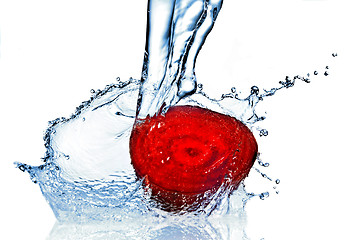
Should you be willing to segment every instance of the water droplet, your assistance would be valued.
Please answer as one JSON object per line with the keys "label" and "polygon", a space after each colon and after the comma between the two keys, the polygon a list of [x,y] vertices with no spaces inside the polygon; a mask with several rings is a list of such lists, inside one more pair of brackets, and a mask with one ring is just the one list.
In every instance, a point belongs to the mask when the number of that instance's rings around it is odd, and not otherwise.
{"label": "water droplet", "polygon": [[329,66],[326,66],[325,69],[329,69]]}
{"label": "water droplet", "polygon": [[24,165],[21,165],[17,167],[23,172],[25,171],[25,169]]}
{"label": "water droplet", "polygon": [[333,58],[334,57],[337,57],[339,55],[336,53],[332,53]]}
{"label": "water droplet", "polygon": [[304,78],[301,80],[307,83],[310,83],[310,79],[308,78]]}
{"label": "water droplet", "polygon": [[314,75],[318,75],[318,71],[314,71]]}
{"label": "water droplet", "polygon": [[121,80],[120,77],[117,77],[116,80],[118,82],[122,81]]}
{"label": "water droplet", "polygon": [[271,181],[273,180],[271,178],[266,175],[268,174],[262,173],[261,174],[262,177],[267,179]]}
{"label": "water droplet", "polygon": [[268,131],[265,129],[261,129],[259,135],[260,137],[264,136],[268,136]]}
{"label": "water droplet", "polygon": [[92,89],[91,88],[90,93],[94,94],[96,92],[94,91],[96,90]]}
{"label": "water droplet", "polygon": [[251,94],[253,94],[258,95],[259,93],[259,88],[256,86],[252,86],[251,89]]}
{"label": "water droplet", "polygon": [[262,160],[258,159],[258,164],[263,167],[269,167],[270,164],[266,162],[267,163],[262,162]]}
{"label": "water droplet", "polygon": [[235,93],[236,92],[236,88],[234,87],[232,87],[231,90],[232,93]]}
{"label": "water droplet", "polygon": [[264,192],[260,194],[259,193],[259,198],[262,200],[264,200],[269,197],[269,192]]}
{"label": "water droplet", "polygon": [[279,81],[279,82],[283,87],[288,88],[293,87],[295,82],[295,78],[296,80],[298,77],[299,76],[295,76],[294,79],[294,80],[292,80],[288,77],[290,76],[286,76],[285,81]]}
{"label": "water droplet", "polygon": [[279,178],[278,180],[277,178],[275,181],[276,184],[279,184],[280,182]]}
{"label": "water droplet", "polygon": [[328,76],[329,74],[326,70],[324,73],[324,76]]}
{"label": "water droplet", "polygon": [[267,177],[267,174],[261,172],[258,168],[254,168],[262,177],[268,179],[269,181],[273,181],[272,180],[268,175]]}

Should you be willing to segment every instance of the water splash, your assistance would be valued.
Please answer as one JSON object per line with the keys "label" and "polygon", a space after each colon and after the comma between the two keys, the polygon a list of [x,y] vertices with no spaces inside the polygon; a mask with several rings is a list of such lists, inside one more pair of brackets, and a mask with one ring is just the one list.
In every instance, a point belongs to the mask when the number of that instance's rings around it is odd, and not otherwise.
{"label": "water splash", "polygon": [[[128,145],[130,132],[134,123],[137,96],[139,89],[139,81],[132,79],[128,81],[110,85],[101,91],[94,92],[90,100],[82,103],[70,118],[59,118],[49,122],[49,126],[44,135],[46,150],[43,165],[35,167],[20,163],[16,163],[18,168],[29,173],[33,182],[38,183],[45,197],[59,220],[64,220],[82,218],[94,219],[99,218],[117,218],[117,216],[127,216],[120,211],[146,213],[152,204],[145,200],[141,183],[137,181],[130,160]],[[256,94],[252,94],[246,99],[236,99],[228,95],[219,100],[210,99],[201,89],[198,93],[184,99],[178,104],[187,104],[200,106],[208,108],[214,108],[218,111],[233,115],[235,109],[224,108],[225,104],[231,107],[240,106],[245,109],[244,114],[238,114],[244,122],[251,122],[255,119],[259,119],[255,113],[253,99],[259,98]],[[209,208],[219,209],[214,203]],[[212,210],[205,209],[208,215]],[[118,210],[119,214],[114,214],[114,210]],[[104,210],[108,207],[112,210]],[[108,213],[102,213],[102,210]]]}
{"label": "water splash", "polygon": [[[153,208],[149,198],[146,198],[141,182],[137,180],[130,159],[128,145],[130,133],[135,119],[137,95],[140,87],[140,80],[131,79],[127,81],[109,85],[103,90],[93,91],[90,100],[83,102],[69,118],[58,118],[50,122],[44,136],[46,151],[44,158],[44,164],[36,167],[21,163],[16,163],[17,167],[21,170],[29,173],[33,182],[38,183],[44,195],[58,219],[64,221],[72,220],[77,221],[104,219],[120,220],[134,214],[168,214]],[[204,91],[201,84],[196,93],[181,100],[177,105],[192,105],[206,108],[238,118],[252,129],[258,131],[259,127],[255,128],[256,123],[266,119],[256,113],[256,107],[259,102],[272,95],[281,89],[292,87],[295,80],[304,78],[296,77],[292,81],[287,78],[279,87],[266,90],[261,94],[258,87],[253,86],[248,97],[240,99],[234,88],[219,99],[210,98]],[[243,187],[240,191],[241,200],[232,202],[228,199],[212,203],[207,209],[199,209],[205,215],[212,215],[224,213],[235,214],[235,210],[241,209],[252,195],[246,193]],[[270,163],[264,163],[258,156],[258,165],[268,167]]]}
{"label": "water splash", "polygon": [[[199,106],[237,118],[254,130],[258,131],[260,136],[267,136],[268,131],[259,127],[257,123],[266,119],[256,112],[256,105],[267,97],[272,96],[279,90],[293,87],[298,79],[309,84],[309,77],[295,76],[279,82],[280,86],[267,90],[253,86],[248,97],[240,98],[235,87],[218,99],[212,98],[204,92],[202,84],[198,84],[195,75],[195,60],[221,9],[222,0],[184,0],[177,4],[172,1],[161,1],[163,5],[156,5],[157,1],[150,0],[148,7],[148,21],[146,50],[141,80],[131,79],[127,81],[109,85],[104,90],[92,91],[92,97],[80,105],[70,118],[60,118],[50,121],[44,136],[46,151],[43,165],[34,167],[21,163],[15,163],[19,169],[29,174],[33,182],[39,184],[42,192],[57,218],[61,222],[88,222],[97,221],[115,222],[111,230],[117,237],[124,233],[130,239],[167,238],[169,233],[177,231],[187,236],[215,239],[231,239],[240,235],[245,238],[244,228],[229,227],[226,231],[214,224],[218,216],[239,216],[244,219],[244,206],[249,199],[257,195],[262,200],[269,196],[268,192],[256,194],[246,192],[243,184],[229,197],[227,192],[218,191],[217,196],[206,208],[187,214],[185,218],[155,208],[141,182],[136,177],[130,161],[128,145],[130,133],[136,117],[143,118],[175,104]],[[163,8],[171,9],[167,15],[155,14]],[[90,238],[95,239],[101,228],[98,224],[96,230]],[[259,171],[262,177],[274,181],[270,177]],[[265,167],[269,166],[260,160],[259,164]],[[239,229],[239,234],[233,233],[233,229]],[[238,222],[231,220],[231,225]],[[140,234],[134,229],[141,229]],[[205,216],[198,220],[197,216]],[[329,75],[326,69],[324,75]]]}
{"label": "water splash", "polygon": [[[246,220],[245,206],[250,199],[257,198],[264,200],[271,195],[270,191],[255,193],[246,191],[244,182],[229,197],[228,192],[219,191],[215,199],[206,207],[185,215],[168,213],[156,208],[141,181],[137,179],[130,161],[128,145],[130,132],[135,121],[137,98],[140,86],[140,80],[130,79],[129,81],[109,85],[103,90],[91,91],[92,95],[88,101],[83,102],[69,118],[58,118],[50,122],[44,136],[46,152],[43,158],[44,164],[40,166],[32,166],[22,163],[15,163],[19,169],[29,174],[33,182],[37,183],[59,222],[54,227],[48,239],[102,239],[116,239],[120,236],[126,236],[126,239],[166,239],[169,233],[178,238],[190,237],[204,239],[248,239],[245,232]],[[205,93],[203,85],[198,83],[197,92],[180,100],[177,105],[191,105],[203,107],[235,117],[247,124],[256,135],[265,137],[268,131],[258,126],[265,118],[256,112],[257,104],[281,90],[293,87],[297,80],[308,83],[304,77],[296,76],[279,82],[279,86],[266,90],[253,86],[248,96],[241,99],[234,88],[216,100]],[[260,153],[250,176],[257,172],[264,179],[272,183],[274,192],[279,193],[277,187],[281,181],[263,173],[270,164],[262,160]],[[70,223],[82,223],[74,225]]]}

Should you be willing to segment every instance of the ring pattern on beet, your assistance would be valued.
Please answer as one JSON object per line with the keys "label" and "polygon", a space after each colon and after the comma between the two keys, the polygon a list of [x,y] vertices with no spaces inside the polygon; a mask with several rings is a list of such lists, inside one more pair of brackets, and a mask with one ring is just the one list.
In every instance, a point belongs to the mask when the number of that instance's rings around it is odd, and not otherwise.
{"label": "ring pattern on beet", "polygon": [[194,106],[173,106],[163,115],[157,115],[135,124],[133,128],[130,140],[130,151],[132,164],[138,177],[143,180],[143,185],[151,191],[151,196],[159,208],[170,212],[187,211],[193,211],[208,204],[218,189],[224,187],[233,191],[248,174],[256,158],[258,148],[256,140],[248,127],[238,120],[232,117],[206,109]]}

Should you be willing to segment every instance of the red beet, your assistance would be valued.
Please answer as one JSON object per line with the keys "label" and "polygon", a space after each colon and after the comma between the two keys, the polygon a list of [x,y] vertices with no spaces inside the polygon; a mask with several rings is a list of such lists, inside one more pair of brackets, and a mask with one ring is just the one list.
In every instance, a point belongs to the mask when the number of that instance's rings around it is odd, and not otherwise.
{"label": "red beet", "polygon": [[248,174],[256,158],[257,150],[257,143],[252,133],[245,125],[235,118],[206,109],[192,106],[175,106],[170,108],[165,115],[158,115],[135,124],[130,139],[130,152],[133,166],[139,178],[144,178],[144,185],[150,189],[152,197],[160,208],[167,211],[176,212],[184,210],[191,211],[207,205],[221,186],[231,191],[236,188],[239,184]]}

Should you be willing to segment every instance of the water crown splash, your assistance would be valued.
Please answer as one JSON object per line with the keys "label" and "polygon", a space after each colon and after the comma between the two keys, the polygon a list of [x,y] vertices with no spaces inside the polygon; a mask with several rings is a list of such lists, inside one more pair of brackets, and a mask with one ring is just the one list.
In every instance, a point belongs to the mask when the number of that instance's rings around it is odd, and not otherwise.
{"label": "water crown splash", "polygon": [[[128,145],[130,133],[135,120],[136,103],[141,81],[132,79],[126,82],[121,82],[107,86],[104,90],[94,92],[90,100],[82,103],[70,118],[59,118],[49,122],[49,126],[44,135],[45,145],[47,150],[43,159],[45,163],[36,167],[21,163],[16,163],[18,168],[29,173],[32,180],[39,185],[44,196],[50,205],[58,220],[65,221],[118,220],[145,215],[150,216],[167,215],[167,213],[151,208],[151,201],[147,199],[141,183],[136,177],[130,161]],[[224,95],[219,99],[210,98],[203,90],[201,84],[195,94],[185,97],[177,105],[191,105],[211,109],[218,112],[238,118],[249,126],[253,127],[255,123],[262,121],[264,117],[259,116],[255,110],[258,103],[266,97],[271,96],[278,90],[293,86],[285,85],[260,94],[257,87],[253,87],[249,97],[242,99],[233,91]],[[215,202],[206,209],[200,209],[208,214],[236,214],[240,212],[247,199],[252,196],[241,186],[230,199],[236,199],[231,202],[224,198],[219,208]],[[260,164],[266,165],[259,160]],[[256,128],[261,132],[261,128]]]}

